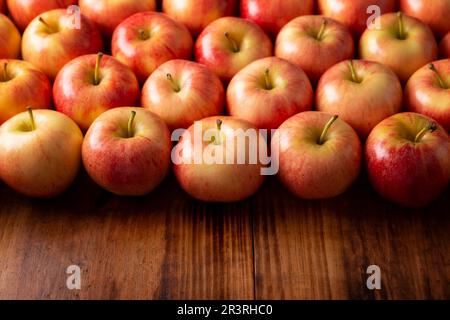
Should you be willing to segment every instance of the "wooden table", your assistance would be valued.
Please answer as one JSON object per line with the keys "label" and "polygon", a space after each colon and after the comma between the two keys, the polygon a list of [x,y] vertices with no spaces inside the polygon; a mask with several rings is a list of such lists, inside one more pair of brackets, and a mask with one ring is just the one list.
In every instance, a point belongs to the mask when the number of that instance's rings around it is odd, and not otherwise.
{"label": "wooden table", "polygon": [[[449,299],[450,190],[430,207],[423,210],[408,210],[383,201],[371,189],[363,178],[346,194],[331,200],[311,202],[292,197],[273,177],[268,180],[258,194],[246,201],[234,204],[204,204],[191,199],[179,188],[174,178],[170,177],[151,195],[141,198],[120,198],[102,191],[83,173],[67,193],[55,200],[33,200],[19,195],[0,184],[0,298],[37,299],[319,299]],[[373,263],[381,268],[382,290],[369,290],[366,286],[366,268]],[[78,265],[81,269],[81,290],[69,290],[66,286],[68,265]]]}

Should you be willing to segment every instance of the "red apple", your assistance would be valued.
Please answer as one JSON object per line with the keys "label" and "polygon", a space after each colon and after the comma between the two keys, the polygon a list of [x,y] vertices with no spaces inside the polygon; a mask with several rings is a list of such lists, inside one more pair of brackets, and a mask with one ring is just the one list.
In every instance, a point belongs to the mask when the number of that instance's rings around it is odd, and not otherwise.
{"label": "red apple", "polygon": [[112,40],[112,53],[117,59],[130,67],[135,73],[141,83],[145,82],[150,74],[158,67],[165,62],[174,59],[189,59],[192,54],[193,40],[187,28],[182,24],[173,20],[165,14],[153,12],[136,13],[128,18],[119,25],[114,32]]}
{"label": "red apple", "polygon": [[130,69],[111,56],[104,56],[100,53],[97,55],[87,55],[76,58],[64,66],[59,73],[54,83],[53,92],[56,110],[61,112],[72,118],[80,127],[83,131],[87,130],[95,119],[102,113],[111,108],[126,106],[138,105],[139,97],[139,84],[136,77]]}
{"label": "red apple", "polygon": [[362,59],[370,60],[379,62],[389,67],[395,72],[402,82],[406,82],[414,72],[429,62],[436,60],[438,48],[433,34],[428,26],[417,19],[404,15],[401,12],[397,13],[390,13],[380,16],[381,29],[367,29],[363,34],[360,40],[360,55]]}
{"label": "red apple", "polygon": [[321,16],[310,16],[297,17],[283,27],[276,40],[275,51],[276,56],[287,60],[295,64],[304,70],[312,82],[316,83],[322,74],[333,65],[343,60],[352,58],[354,54],[354,46],[353,39],[347,27],[332,19]]}
{"label": "red apple", "polygon": [[370,6],[378,6],[381,14],[392,12],[396,10],[396,0],[318,0],[319,14],[327,16],[336,20],[347,26],[358,39],[367,27],[368,20],[375,12],[367,12]]}
{"label": "red apple", "polygon": [[[221,116],[206,118],[197,122],[185,131],[175,149],[172,158],[174,162],[174,173],[182,188],[193,197],[200,200],[210,202],[231,202],[243,200],[256,193],[264,181],[264,177],[261,173],[262,167],[259,160],[258,151],[261,143],[266,144],[265,140],[255,127],[248,122],[234,117]],[[245,132],[253,133],[252,143],[246,143],[244,139],[240,139]],[[255,161],[251,161],[252,155],[256,154]],[[242,161],[237,160],[242,156]]]}
{"label": "red apple", "polygon": [[388,68],[383,65],[376,62],[361,60],[346,60],[330,68],[321,78],[318,84],[316,94],[316,110],[338,115],[343,120],[352,126],[362,138],[366,138],[374,127],[380,122],[386,118],[401,111],[402,109],[402,87],[396,75]]}
{"label": "red apple", "polygon": [[386,199],[408,207],[424,207],[441,195],[448,185],[450,178],[450,141],[448,135],[443,128],[438,125],[430,118],[414,113],[400,113],[386,119],[376,126],[369,136],[366,145],[366,163],[370,181],[377,192]]}
{"label": "red apple", "polygon": [[334,116],[321,112],[310,111],[297,114],[287,120],[281,125],[272,138],[272,149],[273,159],[279,162],[279,170],[278,175],[283,184],[293,193],[299,197],[306,199],[320,199],[334,197],[346,191],[353,183],[359,175],[361,167],[362,149],[360,141],[356,133],[348,124]]}
{"label": "red apple", "polygon": [[28,62],[17,60],[0,60],[0,125],[17,114],[25,111],[29,106],[38,109],[47,108],[51,107],[52,99],[52,89],[51,84],[45,74],[40,71]]}
{"label": "red apple", "polygon": [[305,0],[301,1],[295,0],[273,0],[269,1],[265,0],[242,0],[240,6],[241,16],[246,19],[248,19],[259,25],[264,31],[273,37],[276,37],[281,28],[291,20],[299,16],[306,15],[310,15],[314,13],[314,0]]}
{"label": "red apple", "polygon": [[5,0],[0,0],[0,13],[4,13],[3,14],[7,11],[6,10]]}
{"label": "red apple", "polygon": [[21,36],[14,24],[10,21],[8,17],[0,13],[0,59],[16,59],[20,57],[21,45]]}
{"label": "red apple", "polygon": [[62,8],[66,8],[72,5],[76,5],[79,0],[7,0],[7,4],[9,12],[13,19],[16,25],[23,31],[35,17],[47,11],[54,9]]}
{"label": "red apple", "polygon": [[143,107],[159,115],[166,123],[171,131],[180,128],[187,128],[197,120],[212,116],[221,114],[224,108],[224,88],[219,78],[211,71],[203,65],[185,60],[172,60],[160,66],[149,78],[146,82],[143,88],[141,102]]}
{"label": "red apple", "polygon": [[245,19],[234,17],[225,17],[217,20],[208,25],[200,35],[196,43],[195,50],[196,60],[205,65],[215,72],[224,82],[228,82],[237,72],[250,63],[261,58],[267,57],[272,55],[272,42],[259,26]]}
{"label": "red apple", "polygon": [[418,70],[409,80],[405,89],[405,99],[408,110],[426,115],[438,121],[446,130],[450,132],[450,59],[447,59],[434,62]]}
{"label": "red apple", "polygon": [[34,19],[29,25],[23,34],[22,49],[22,55],[24,60],[29,61],[45,73],[50,79],[54,79],[59,71],[66,63],[79,56],[94,53],[101,51],[103,45],[101,35],[94,23],[89,20],[82,15],[80,19],[80,30],[73,26],[73,16],[62,9],[56,9],[44,13]]}
{"label": "red apple", "polygon": [[50,110],[37,110],[33,111],[29,111],[18,114],[3,124],[0,128],[0,177],[4,182],[17,191],[29,196],[41,198],[50,198],[59,195],[69,187],[75,178],[79,170],[81,162],[81,148],[83,137],[79,128],[70,118],[58,112]]}
{"label": "red apple", "polygon": [[171,142],[169,130],[163,121],[156,115],[145,109],[132,107],[123,107],[109,110],[98,117],[94,122],[87,133],[82,148],[82,156],[84,165],[91,178],[104,189],[116,194],[126,196],[138,196],[146,194],[154,190],[164,179],[170,167]]}
{"label": "red apple", "polygon": [[450,0],[400,0],[400,10],[406,14],[414,17],[419,19],[430,26],[433,31],[437,36],[441,37],[450,31]]}
{"label": "red apple", "polygon": [[212,22],[222,17],[235,15],[236,7],[236,0],[187,0],[183,1],[175,0],[163,0],[162,5],[162,10],[174,19],[186,25],[194,37],[198,36],[205,27]]}
{"label": "red apple", "polygon": [[450,58],[450,31],[442,40],[439,47],[440,53],[441,58]]}
{"label": "red apple", "polygon": [[82,13],[98,25],[103,34],[110,36],[112,35],[116,27],[124,20],[135,13],[149,11],[156,11],[156,0],[121,0],[117,1],[105,0],[80,0],[79,5]]}
{"label": "red apple", "polygon": [[227,90],[227,103],[228,113],[233,116],[249,121],[259,128],[264,129],[275,129],[288,118],[297,113],[309,110],[311,110],[313,101],[313,90],[309,81],[305,73],[297,66],[285,60],[274,57],[268,57],[256,61],[247,66],[236,74],[231,81]]}

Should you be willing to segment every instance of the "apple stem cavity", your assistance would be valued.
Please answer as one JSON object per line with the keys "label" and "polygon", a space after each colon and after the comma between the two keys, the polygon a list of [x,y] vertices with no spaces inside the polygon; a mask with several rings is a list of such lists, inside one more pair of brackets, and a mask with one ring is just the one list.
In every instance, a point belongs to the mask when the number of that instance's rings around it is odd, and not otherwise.
{"label": "apple stem cavity", "polygon": [[350,60],[349,63],[350,69],[351,71],[352,81],[356,83],[360,83],[360,80],[357,75],[356,70],[353,63],[353,60]]}
{"label": "apple stem cavity", "polygon": [[175,82],[171,74],[169,72],[166,76],[169,81],[170,81],[172,88],[175,92],[180,92],[181,90],[180,86]]}
{"label": "apple stem cavity", "polygon": [[225,32],[225,36],[228,40],[231,45],[232,49],[232,51],[236,53],[239,52],[239,48],[236,42],[236,41],[233,40],[228,32]]}
{"label": "apple stem cavity", "polygon": [[269,69],[266,69],[264,73],[265,87],[266,90],[272,90],[273,88],[273,87],[270,80],[270,73]]}
{"label": "apple stem cavity", "polygon": [[403,17],[403,13],[401,12],[397,12],[398,30],[398,37],[400,40],[404,40],[405,38],[404,28]]}
{"label": "apple stem cavity", "polygon": [[127,138],[129,138],[133,137],[133,126],[134,120],[136,116],[136,111],[131,111],[131,114],[128,122],[127,131]]}
{"label": "apple stem cavity", "polygon": [[221,143],[221,137],[220,139],[221,133],[221,128],[223,123],[222,120],[218,119],[217,118],[216,123],[217,135],[212,137],[210,141],[216,145],[220,145]]}
{"label": "apple stem cavity", "polygon": [[3,78],[4,82],[8,81],[8,76],[7,69],[8,63],[5,62],[3,68]]}
{"label": "apple stem cavity", "polygon": [[138,31],[140,39],[144,41],[149,39],[150,37],[149,33],[148,33],[143,29],[139,29]]}
{"label": "apple stem cavity", "polygon": [[430,63],[429,65],[429,69],[433,71],[436,75],[439,83],[439,86],[444,89],[448,89],[449,88],[445,83],[443,79],[436,68],[435,67],[433,63]]}
{"label": "apple stem cavity", "polygon": [[34,117],[33,111],[31,107],[28,107],[27,110],[28,113],[30,118],[30,123],[31,131],[34,131],[36,128]]}
{"label": "apple stem cavity", "polygon": [[94,75],[94,85],[99,85],[100,83],[100,65],[103,55],[102,51],[101,53],[100,51],[97,56],[95,68]]}
{"label": "apple stem cavity", "polygon": [[334,115],[327,123],[324,127],[324,128],[317,143],[320,145],[323,145],[325,141],[324,141],[327,134],[330,128],[333,124],[338,118],[338,115]]}
{"label": "apple stem cavity", "polygon": [[45,25],[45,26],[50,33],[56,33],[56,31],[41,17],[39,17],[38,21],[39,19],[39,23],[40,22]]}
{"label": "apple stem cavity", "polygon": [[431,122],[420,131],[416,136],[414,141],[415,143],[419,143],[425,135],[425,134],[430,133],[431,133],[437,130],[437,125],[435,122]]}
{"label": "apple stem cavity", "polygon": [[320,41],[322,40],[328,23],[329,22],[325,19],[323,19],[322,22],[320,29],[317,35],[317,40]]}

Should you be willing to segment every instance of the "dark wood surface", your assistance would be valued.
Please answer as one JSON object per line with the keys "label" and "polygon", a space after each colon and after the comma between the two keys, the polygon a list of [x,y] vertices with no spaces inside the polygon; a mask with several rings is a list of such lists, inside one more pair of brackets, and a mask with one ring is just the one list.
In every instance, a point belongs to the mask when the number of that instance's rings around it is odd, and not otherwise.
{"label": "dark wood surface", "polygon": [[[343,196],[324,201],[306,201],[293,197],[273,178],[268,180],[258,194],[246,201],[234,204],[204,204],[188,198],[171,176],[152,194],[142,198],[122,198],[107,194],[94,185],[83,173],[72,188],[60,198],[52,200],[33,200],[17,194],[0,184],[0,299],[287,299],[450,299],[450,254],[450,191],[426,210],[403,209],[380,199],[362,179]],[[381,267],[382,290],[370,291],[366,286],[366,267],[373,264]],[[80,266],[82,271],[81,290],[68,290],[66,286],[66,267],[74,264]]]}

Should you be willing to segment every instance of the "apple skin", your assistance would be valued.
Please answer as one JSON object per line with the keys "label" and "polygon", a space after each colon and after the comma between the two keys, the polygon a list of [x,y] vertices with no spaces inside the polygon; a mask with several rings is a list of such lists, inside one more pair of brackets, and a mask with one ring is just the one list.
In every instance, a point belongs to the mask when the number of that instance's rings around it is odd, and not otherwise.
{"label": "apple skin", "polygon": [[[354,56],[354,44],[352,36],[347,27],[332,19],[321,16],[302,16],[292,20],[282,28],[276,39],[275,50],[275,56],[285,59],[295,64],[305,71],[312,83],[316,84],[322,74],[333,65],[343,60],[349,59]],[[318,41],[317,37],[322,25],[323,21],[326,21],[327,25],[321,41]]]}
{"label": "apple skin", "polygon": [[[143,86],[141,102],[143,107],[159,115],[166,123],[171,131],[181,128],[186,129],[196,121],[208,117],[222,114],[225,102],[225,95],[223,86],[219,78],[210,70],[206,66],[193,62],[179,59],[169,61],[161,65],[149,78]],[[173,80],[179,88],[179,93],[174,88],[172,82],[168,80],[167,75],[170,74]]]}
{"label": "apple skin", "polygon": [[281,28],[291,20],[299,16],[306,15],[312,15],[314,12],[314,0],[305,0],[301,1],[293,0],[273,0],[269,1],[265,0],[242,0],[240,3],[240,11],[243,18],[248,19],[257,24],[267,33],[271,36],[275,38]]}
{"label": "apple skin", "polygon": [[417,144],[413,142],[416,134],[434,120],[425,116],[414,113],[400,113],[384,120],[376,126],[367,139],[365,152],[367,169],[370,180],[375,190],[383,197],[402,206],[417,208],[426,206],[441,195],[448,185],[450,177],[450,140],[444,129],[438,125],[437,130],[431,133],[427,133]]}
{"label": "apple skin", "polygon": [[[135,14],[128,18],[119,25],[114,32],[112,40],[112,50],[113,56],[123,63],[129,66],[134,72],[141,83],[145,82],[151,73],[158,67],[165,62],[175,59],[188,59],[192,57],[193,40],[187,28],[182,24],[161,13],[151,12],[144,12]],[[142,38],[138,33],[141,29],[152,36],[147,39]]]}
{"label": "apple skin", "polygon": [[434,119],[450,133],[450,59],[446,59],[438,61],[432,63],[447,87],[443,88],[439,85],[439,81],[435,72],[429,69],[429,65],[425,66],[414,73],[409,80],[405,88],[404,96],[408,110],[425,115]]}
{"label": "apple skin", "polygon": [[430,28],[419,20],[415,18],[403,15],[404,28],[407,33],[406,39],[399,39],[397,34],[398,30],[398,19],[396,13],[388,13],[380,17],[381,30],[366,30],[363,34],[360,40],[360,58],[379,62],[391,68],[397,75],[404,84],[414,72],[426,64],[437,59],[438,50],[436,41]]}
{"label": "apple skin", "polygon": [[440,53],[441,58],[443,59],[450,58],[450,31],[442,40],[439,47]]}
{"label": "apple skin", "polygon": [[0,59],[17,59],[20,57],[21,47],[21,36],[19,32],[15,26],[8,17],[0,13]]}
{"label": "apple skin", "polygon": [[[174,173],[179,183],[184,190],[193,197],[199,200],[207,202],[234,202],[243,200],[253,195],[261,187],[266,177],[261,174],[262,165],[249,163],[248,154],[244,164],[237,164],[236,157],[237,151],[237,142],[235,148],[235,158],[234,164],[209,164],[205,163],[197,164],[194,163],[195,156],[194,141],[194,124],[182,136],[174,151],[175,156]],[[244,120],[229,116],[208,117],[201,121],[203,132],[216,128],[217,120],[222,120],[222,124],[221,131],[224,135],[224,140],[236,130],[241,129],[245,131],[249,129],[258,130],[253,125]],[[214,148],[223,150],[226,148],[225,144],[221,144]],[[189,160],[193,163],[189,164],[184,162],[180,164],[176,163],[181,159],[185,161]],[[204,150],[211,142],[203,141]],[[264,139],[261,134],[258,139]]]}
{"label": "apple skin", "polygon": [[349,59],[337,64],[326,71],[319,81],[316,92],[316,109],[331,114],[335,114],[354,128],[362,139],[366,138],[374,127],[380,122],[391,115],[401,112],[402,108],[402,87],[398,78],[390,69],[379,63],[365,60],[353,60],[352,62],[359,82],[353,82],[352,75]]}
{"label": "apple skin", "polygon": [[320,14],[334,19],[348,27],[356,38],[359,38],[367,27],[367,21],[371,14],[367,14],[367,8],[372,5],[379,6],[381,14],[392,12],[396,10],[396,0],[318,0],[318,9]]}
{"label": "apple skin", "polygon": [[[227,91],[227,106],[228,114],[248,121],[252,123],[260,129],[276,129],[287,119],[293,115],[300,112],[311,110],[313,101],[313,90],[308,78],[304,72],[297,66],[285,60],[274,57],[268,57],[253,62],[240,71],[234,76],[229,85]],[[265,78],[265,70],[269,70],[270,89],[266,89]]]}
{"label": "apple skin", "polygon": [[156,11],[156,0],[113,0],[115,1],[107,0],[79,0],[79,5],[82,13],[97,24],[103,34],[109,37],[112,35],[116,27],[124,20],[135,13],[149,11]]}
{"label": "apple skin", "polygon": [[212,22],[224,16],[233,16],[236,10],[236,4],[237,0],[187,0],[183,1],[175,0],[163,0],[162,7],[163,12],[167,14],[174,19],[184,24],[190,31],[193,36],[194,37],[198,36],[202,31],[205,28]]}
{"label": "apple skin", "polygon": [[399,0],[400,10],[406,14],[414,17],[419,19],[428,25],[438,37],[442,37],[450,31],[450,1],[446,0],[435,0],[431,1],[427,0]]}
{"label": "apple skin", "polygon": [[33,110],[36,127],[35,131],[30,131],[30,118],[28,112],[18,114],[3,124],[0,128],[0,178],[8,185],[20,193],[37,198],[53,198],[65,191],[71,184],[77,175],[81,162],[81,149],[83,136],[77,125],[68,117],[58,112],[51,110]]}
{"label": "apple skin", "polygon": [[6,11],[5,0],[0,0],[0,13],[4,14]]}
{"label": "apple skin", "polygon": [[25,111],[29,107],[36,109],[46,109],[51,107],[52,101],[52,86],[45,74],[40,71],[31,64],[27,62],[18,60],[6,60],[0,60],[0,66],[3,73],[4,64],[7,63],[7,67],[8,81],[4,81],[3,75],[0,75],[0,104],[0,125],[17,114]]}
{"label": "apple skin", "polygon": [[[153,113],[142,108],[132,107],[122,107],[106,111],[96,119],[88,131],[83,142],[82,153],[83,162],[87,172],[98,185],[112,193],[123,196],[140,196],[151,192],[163,181],[170,168],[170,156],[172,147],[170,133],[163,120]],[[128,139],[127,132],[128,122],[132,111],[137,112],[133,125],[134,131],[132,136]]]}
{"label": "apple skin", "polygon": [[[23,34],[22,45],[22,55],[24,60],[30,62],[41,70],[53,81],[60,69],[67,63],[77,57],[82,55],[96,53],[102,50],[103,44],[102,37],[95,24],[81,14],[80,21],[81,29],[77,29],[73,28],[73,17],[63,9],[56,9],[44,13],[34,19],[29,25]],[[43,23],[38,20],[41,18],[48,24],[58,32],[51,32]]]}
{"label": "apple skin", "polygon": [[133,72],[126,66],[111,56],[104,55],[100,64],[100,84],[94,85],[94,72],[96,64],[97,55],[87,55],[76,58],[64,66],[58,74],[53,87],[53,94],[56,110],[67,115],[75,121],[80,127],[82,131],[86,132],[94,120],[102,113],[109,109],[118,107],[138,105],[140,93],[139,84],[137,79]]}
{"label": "apple skin", "polygon": [[298,197],[305,199],[322,199],[334,197],[345,192],[353,183],[359,175],[361,168],[362,148],[361,143],[355,131],[346,123],[338,118],[331,126],[322,145],[317,144],[323,129],[332,116],[326,113],[314,111],[309,111],[295,115],[284,122],[275,133],[271,141],[273,158],[279,160],[279,168],[278,177],[287,188]]}
{"label": "apple skin", "polygon": [[[225,83],[229,82],[234,75],[245,66],[254,61],[272,55],[273,47],[270,39],[259,26],[245,19],[234,17],[223,17],[213,22],[205,28],[198,38],[195,47],[195,53],[196,61],[205,65],[217,74],[221,79]],[[238,51],[235,53],[232,43],[224,34],[228,33],[230,38],[238,46]]]}
{"label": "apple skin", "polygon": [[51,10],[60,8],[64,9],[72,5],[76,5],[79,0],[7,0],[8,11],[12,18],[16,26],[22,31],[24,31],[31,21],[39,15],[43,13]]}

